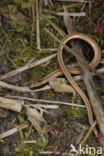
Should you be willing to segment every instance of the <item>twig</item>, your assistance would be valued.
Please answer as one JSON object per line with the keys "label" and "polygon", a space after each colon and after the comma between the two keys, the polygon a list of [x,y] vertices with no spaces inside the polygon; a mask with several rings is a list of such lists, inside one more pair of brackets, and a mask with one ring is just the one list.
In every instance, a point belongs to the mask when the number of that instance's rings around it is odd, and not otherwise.
{"label": "twig", "polygon": [[32,129],[32,124],[31,124],[27,133],[26,138],[27,139],[28,139],[31,133]]}
{"label": "twig", "polygon": [[[82,13],[85,8],[87,3],[84,3],[84,4],[81,9],[81,11]],[[80,17],[81,16],[77,17],[76,22],[74,23],[78,24]],[[73,21],[75,20],[74,18]]]}
{"label": "twig", "polygon": [[[71,17],[66,16],[62,17],[64,18],[64,22],[67,29],[68,34],[72,34],[74,32],[74,28],[72,23],[74,22],[72,21]],[[68,13],[67,7],[64,5],[63,6],[64,12],[67,13]]]}
{"label": "twig", "polygon": [[[95,127],[97,123],[97,121],[94,121],[92,125],[87,133],[83,139],[80,144],[82,145],[80,146],[83,146],[89,137],[91,133]],[[78,152],[79,154],[80,147],[78,148]],[[78,154],[74,155],[76,156],[80,155]]]}
{"label": "twig", "polygon": [[29,126],[30,125],[26,122],[18,126],[17,127],[7,131],[0,134],[0,139],[2,139],[14,134],[15,133],[16,133],[21,130]]}
{"label": "twig", "polygon": [[0,55],[0,56],[6,54],[6,52],[5,52],[3,47],[0,45],[1,50]]}
{"label": "twig", "polygon": [[89,0],[89,15],[91,19],[91,12],[92,4],[92,0]]}
{"label": "twig", "polygon": [[87,133],[84,138],[81,142],[81,145],[85,145],[84,144],[87,140],[91,133],[95,127],[97,123],[97,121],[94,121],[94,122]]}
{"label": "twig", "polygon": [[10,77],[22,72],[29,69],[41,64],[47,62],[45,61],[50,61],[48,60],[52,59],[56,57],[56,54],[53,54],[49,56],[37,61],[30,64],[27,63],[26,65],[17,69],[6,74],[0,76],[0,80],[2,80]]}
{"label": "twig", "polygon": [[[78,3],[76,4],[72,4],[65,6],[68,8],[74,7],[80,5]],[[63,10],[63,7],[61,7],[55,10],[59,11]]]}
{"label": "twig", "polygon": [[43,12],[52,14],[58,16],[86,16],[86,13],[82,12],[78,13],[67,13],[61,12],[57,12],[50,10],[42,9]]}
{"label": "twig", "polygon": [[47,85],[44,87],[39,89],[33,90],[32,90],[28,87],[23,87],[12,85],[2,81],[0,81],[0,87],[12,90],[19,92],[37,92],[46,90],[52,88],[48,85]]}
{"label": "twig", "polygon": [[1,50],[2,48],[3,53],[0,55],[6,54],[6,56],[9,61],[13,66],[13,67],[17,68],[16,64],[15,64],[9,56],[8,53],[6,53],[4,49],[5,45],[3,47],[0,45]]}
{"label": "twig", "polygon": [[41,48],[38,50],[43,51],[57,51],[57,48]]}
{"label": "twig", "polygon": [[77,144],[79,144],[83,137],[85,133],[85,129],[82,129],[82,130],[77,140],[76,141]]}
{"label": "twig", "polygon": [[32,19],[33,21],[31,31],[31,40],[30,38],[31,42],[32,43],[33,38],[33,34],[35,30],[35,6],[36,5],[32,4]]}
{"label": "twig", "polygon": [[50,25],[51,23],[51,27],[52,25],[64,38],[66,35],[66,33],[61,29],[59,28],[61,27],[59,27],[53,22],[48,18],[42,14],[41,13],[41,17],[45,19]]}
{"label": "twig", "polygon": [[45,6],[49,5],[48,4],[48,0],[43,0]]}
{"label": "twig", "polygon": [[104,73],[104,68],[100,68],[102,69],[98,69],[97,72],[100,73]]}
{"label": "twig", "polygon": [[38,104],[28,104],[29,106],[37,108],[38,107],[42,107],[46,109],[58,109],[60,107],[57,105],[50,105]]}
{"label": "twig", "polygon": [[39,12],[41,15],[42,11],[42,0],[40,0],[39,3]]}
{"label": "twig", "polygon": [[4,34],[7,40],[9,41],[9,38],[7,34],[3,28],[0,22],[0,26],[2,30],[2,31]]}
{"label": "twig", "polygon": [[48,100],[40,99],[36,99],[27,97],[13,96],[6,95],[6,97],[10,98],[19,99],[30,101],[33,101],[38,102],[36,101],[41,102],[49,103],[60,104],[70,106],[80,107],[83,108],[87,108],[83,105],[75,104],[65,102],[55,101]]}
{"label": "twig", "polygon": [[39,18],[39,2],[40,1],[36,0],[36,35],[37,45],[37,49],[40,49],[41,45],[40,47],[40,31]]}

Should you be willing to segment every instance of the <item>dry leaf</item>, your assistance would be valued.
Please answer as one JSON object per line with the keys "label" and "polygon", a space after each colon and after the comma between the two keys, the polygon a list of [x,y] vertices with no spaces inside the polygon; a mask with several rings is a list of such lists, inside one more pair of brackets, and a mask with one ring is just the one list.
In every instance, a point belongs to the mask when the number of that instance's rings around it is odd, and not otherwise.
{"label": "dry leaf", "polygon": [[41,113],[36,109],[31,108],[28,106],[26,106],[27,113],[28,119],[32,124],[35,128],[40,136],[42,137],[43,141],[45,141],[45,139],[44,135],[47,135],[45,134],[46,132],[44,130],[44,129],[47,125],[47,124]]}

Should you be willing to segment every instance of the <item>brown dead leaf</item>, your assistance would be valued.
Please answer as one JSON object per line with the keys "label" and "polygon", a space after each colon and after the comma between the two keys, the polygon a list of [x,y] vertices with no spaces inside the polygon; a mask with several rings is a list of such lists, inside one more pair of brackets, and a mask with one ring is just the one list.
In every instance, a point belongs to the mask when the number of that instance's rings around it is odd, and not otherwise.
{"label": "brown dead leaf", "polygon": [[28,106],[26,106],[27,113],[28,119],[32,124],[35,128],[40,136],[42,137],[43,141],[45,141],[45,137],[43,137],[47,134],[46,133],[44,130],[47,126],[47,122],[45,120],[42,115],[37,109],[31,108]]}

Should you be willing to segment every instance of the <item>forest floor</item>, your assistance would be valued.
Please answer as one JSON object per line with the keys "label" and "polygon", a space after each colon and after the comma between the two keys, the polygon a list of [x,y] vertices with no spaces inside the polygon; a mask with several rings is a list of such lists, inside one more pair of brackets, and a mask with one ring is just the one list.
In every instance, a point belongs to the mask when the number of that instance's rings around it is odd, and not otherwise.
{"label": "forest floor", "polygon": [[[32,108],[29,106],[34,104],[36,105],[45,104],[44,100],[56,101],[77,104],[84,106],[84,103],[79,94],[75,91],[74,93],[58,92],[53,89],[45,89],[35,92],[20,91],[22,88],[16,89],[17,86],[22,87],[28,87],[32,84],[40,80],[53,71],[59,68],[58,61],[56,57],[43,63],[13,75],[14,76],[8,76],[3,79],[0,76],[0,80],[6,83],[5,87],[2,86],[0,81],[0,98],[3,97],[8,98],[9,96],[28,97],[34,99],[43,99],[43,102],[22,99],[26,106],[23,106],[20,112],[13,111],[6,109],[0,109],[0,156],[34,156],[47,155],[51,156],[60,155],[58,156],[65,155],[72,156],[75,154],[70,153],[71,145],[73,145],[77,148],[91,127],[89,123],[86,109],[83,107],[79,107],[56,103],[57,108],[51,109],[51,106],[56,105],[52,102],[48,103],[49,109],[39,106]],[[36,61],[41,60],[57,52],[59,44],[43,29],[46,28],[52,32],[58,39],[62,40],[63,36],[41,15],[38,18],[37,12],[40,11],[41,5],[42,7],[41,14],[54,23],[65,33],[68,34],[64,21],[63,16],[58,16],[57,13],[64,12],[63,5],[67,7],[68,12],[76,14],[82,12],[86,15],[75,16],[71,16],[72,19],[77,31],[86,34],[97,42],[102,52],[102,56],[101,61],[97,68],[100,69],[104,67],[104,4],[103,0],[93,0],[93,2],[81,2],[61,1],[53,0],[55,1],[40,0],[38,5],[38,0],[29,0],[25,1],[21,0],[1,0],[0,3],[0,69],[0,75],[3,75]],[[104,106],[104,81],[96,76],[94,78],[97,94],[103,106]],[[97,150],[100,145],[97,139],[92,132],[86,141],[84,145],[86,148],[93,147]],[[25,123],[29,125],[25,128],[17,130],[17,132],[3,138],[1,137],[3,133],[20,125]],[[86,43],[82,43],[86,58],[90,61],[93,57],[93,51]],[[75,58],[65,53],[65,63],[70,64],[75,64]],[[84,83],[81,79],[77,83],[87,96],[88,96]],[[87,156],[94,155],[100,155],[93,152],[88,154],[84,153],[79,154],[82,155]],[[37,112],[37,120],[31,118],[35,118]],[[15,89],[13,89],[11,85],[13,85]],[[66,78],[63,75],[62,78]],[[100,154],[104,156],[104,153]],[[40,88],[45,86],[40,86]],[[43,132],[38,132],[42,130]],[[43,133],[45,134],[43,138]],[[37,10],[38,6],[39,10]],[[80,138],[82,134],[82,138]]]}

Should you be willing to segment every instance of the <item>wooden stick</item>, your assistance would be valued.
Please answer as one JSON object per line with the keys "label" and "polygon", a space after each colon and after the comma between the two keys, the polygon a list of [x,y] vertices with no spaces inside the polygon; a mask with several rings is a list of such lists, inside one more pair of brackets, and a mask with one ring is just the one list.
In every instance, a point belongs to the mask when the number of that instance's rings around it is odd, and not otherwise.
{"label": "wooden stick", "polygon": [[24,66],[17,69],[6,74],[0,76],[0,80],[2,80],[10,77],[22,72],[29,69],[41,64],[47,61],[56,57],[56,54],[53,54],[49,56],[37,61],[30,64],[30,62],[28,65],[28,63]]}
{"label": "wooden stick", "polygon": [[[83,146],[89,137],[91,133],[95,127],[97,123],[97,121],[94,121],[94,122],[89,130],[81,142],[80,144],[83,148]],[[79,156],[80,150],[80,145],[77,151],[79,152],[75,154],[75,156]]]}
{"label": "wooden stick", "polygon": [[57,12],[50,10],[42,9],[43,12],[52,14],[58,16],[86,16],[86,13],[85,12],[75,13],[67,13],[61,12]]}
{"label": "wooden stick", "polygon": [[[67,5],[67,9],[68,8],[74,7],[80,5],[77,3],[75,4],[73,4]],[[63,10],[63,7],[61,7],[55,10],[59,11]]]}
{"label": "wooden stick", "polygon": [[37,49],[40,49],[40,30],[39,17],[39,4],[38,0],[36,0],[36,35],[37,45]]}
{"label": "wooden stick", "polygon": [[35,30],[35,19],[36,21],[35,16],[35,4],[32,4],[32,21],[33,19],[32,25],[30,38],[31,44],[33,40],[33,34]]}
{"label": "wooden stick", "polygon": [[0,97],[0,108],[2,108],[14,111],[20,113],[23,105],[24,105],[24,104],[23,100],[19,100],[9,99],[4,97]]}
{"label": "wooden stick", "polygon": [[41,17],[45,19],[50,25],[51,23],[51,27],[52,25],[64,38],[66,35],[66,33],[59,27],[53,22],[48,18],[42,14],[41,13]]}
{"label": "wooden stick", "polygon": [[[57,105],[52,105],[40,104],[27,104],[30,106],[35,108],[42,107],[40,108],[51,109],[58,109],[60,107]],[[25,106],[26,106],[26,105],[25,104]]]}
{"label": "wooden stick", "polygon": [[57,48],[41,48],[38,50],[43,51],[57,51]]}
{"label": "wooden stick", "polygon": [[15,133],[16,133],[21,130],[29,126],[30,125],[26,122],[22,124],[17,126],[17,127],[9,130],[0,134],[0,139],[2,139],[14,134]]}
{"label": "wooden stick", "polygon": [[12,90],[19,92],[32,92],[30,93],[35,92],[44,91],[45,90],[50,89],[52,88],[48,85],[47,85],[42,88],[33,90],[28,87],[23,87],[12,85],[2,81],[0,81],[0,87]]}
{"label": "wooden stick", "polygon": [[19,99],[30,101],[38,102],[36,101],[41,102],[49,103],[60,104],[70,106],[72,106],[84,108],[86,107],[84,105],[74,104],[66,102],[54,101],[41,99],[36,99],[28,97],[12,96],[7,95],[6,97],[10,98]]}

